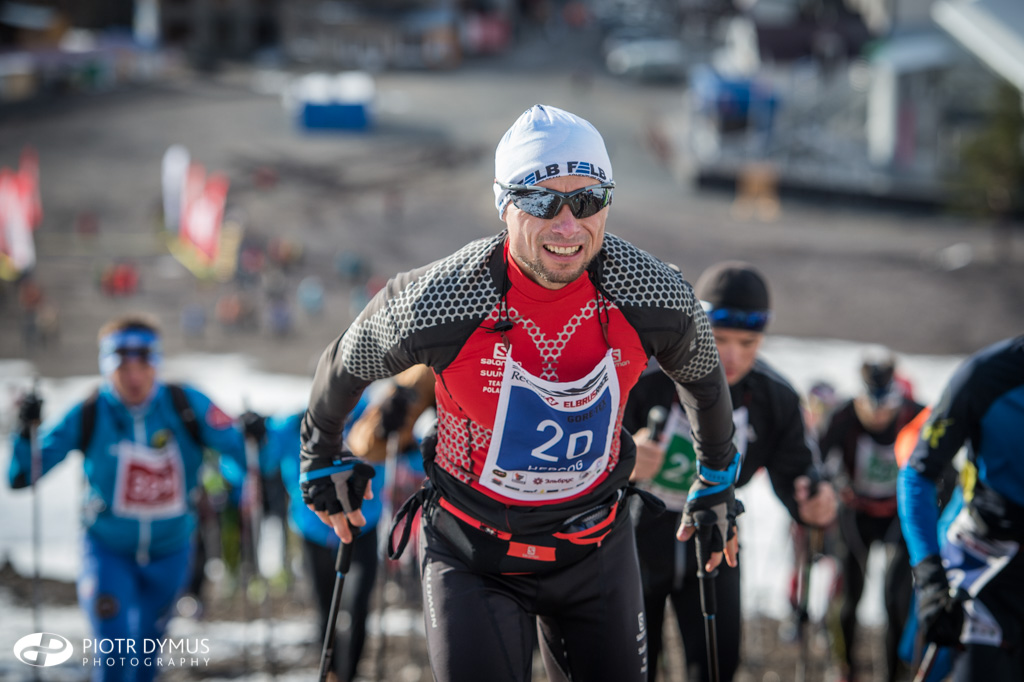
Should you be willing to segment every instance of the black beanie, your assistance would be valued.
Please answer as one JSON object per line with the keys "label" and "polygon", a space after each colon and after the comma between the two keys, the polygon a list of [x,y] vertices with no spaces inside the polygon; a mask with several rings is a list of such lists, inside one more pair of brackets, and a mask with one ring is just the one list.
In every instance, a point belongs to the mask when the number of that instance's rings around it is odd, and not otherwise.
{"label": "black beanie", "polygon": [[713,309],[732,309],[746,311],[770,311],[770,305],[768,289],[763,276],[749,263],[738,261],[726,261],[713,265],[704,271],[695,285],[695,293],[702,302]]}

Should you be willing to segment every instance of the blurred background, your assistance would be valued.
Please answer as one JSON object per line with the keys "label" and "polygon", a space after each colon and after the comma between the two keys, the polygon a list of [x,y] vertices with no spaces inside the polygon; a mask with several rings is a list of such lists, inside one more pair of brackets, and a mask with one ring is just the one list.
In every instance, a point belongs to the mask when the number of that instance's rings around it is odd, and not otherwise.
{"label": "blurred background", "polygon": [[900,351],[965,353],[1020,330],[1024,278],[1020,230],[1024,157],[1021,151],[1024,9],[1012,0],[776,0],[410,1],[352,2],[249,0],[0,2],[0,167],[4,168],[0,284],[0,357],[32,357],[46,376],[93,371],[95,330],[113,311],[143,307],[163,317],[169,350],[252,351],[274,370],[307,372],[314,357],[390,274],[440,257],[466,241],[501,229],[489,195],[494,145],[516,116],[537,101],[561,106],[594,122],[607,138],[619,185],[609,229],[682,268],[692,282],[707,265],[724,258],[745,258],[763,268],[774,290],[774,333],[884,343]]}
{"label": "blurred background", "polygon": [[[501,229],[491,194],[494,146],[515,117],[535,102],[563,107],[593,122],[606,139],[618,183],[608,229],[680,268],[690,282],[714,262],[734,257],[757,264],[772,286],[777,365],[803,391],[820,376],[854,389],[857,350],[864,344],[885,344],[910,361],[906,372],[929,401],[960,357],[1024,329],[1024,5],[1015,0],[367,0],[4,0],[0,2],[0,369],[0,428],[14,425],[13,402],[38,374],[52,392],[49,407],[86,396],[97,380],[95,335],[104,320],[128,310],[147,310],[162,319],[167,356],[206,358],[179,370],[231,409],[240,410],[243,385],[264,413],[295,409],[318,355],[391,275],[446,255],[463,244]],[[270,375],[291,377],[293,388],[269,395],[252,384]]]}

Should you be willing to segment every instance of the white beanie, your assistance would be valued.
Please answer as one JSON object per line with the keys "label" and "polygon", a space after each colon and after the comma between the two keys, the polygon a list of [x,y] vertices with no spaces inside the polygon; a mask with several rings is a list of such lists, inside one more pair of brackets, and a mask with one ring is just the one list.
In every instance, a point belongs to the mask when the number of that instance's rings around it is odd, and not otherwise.
{"label": "white beanie", "polygon": [[[602,136],[591,123],[571,113],[552,106],[538,104],[525,111],[509,129],[498,144],[495,153],[495,180],[510,184],[532,185],[551,178],[569,175],[593,177],[597,183],[612,182],[612,167]],[[508,202],[508,191],[494,183],[496,209],[501,217]]]}

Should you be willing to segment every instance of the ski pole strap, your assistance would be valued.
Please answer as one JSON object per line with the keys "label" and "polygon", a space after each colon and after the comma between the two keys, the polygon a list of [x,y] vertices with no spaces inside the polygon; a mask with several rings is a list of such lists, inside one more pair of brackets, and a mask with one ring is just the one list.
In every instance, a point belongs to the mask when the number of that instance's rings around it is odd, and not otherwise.
{"label": "ski pole strap", "polygon": [[333,475],[333,474],[346,472],[352,470],[358,460],[356,457],[344,457],[339,460],[334,460],[333,466],[328,466],[321,468],[301,472],[299,477],[300,483],[306,482]]}
{"label": "ski pole strap", "polygon": [[737,452],[728,467],[724,470],[717,470],[708,468],[698,461],[697,464],[697,473],[700,477],[713,484],[717,485],[729,485],[735,482],[738,472],[740,457],[740,453]]}

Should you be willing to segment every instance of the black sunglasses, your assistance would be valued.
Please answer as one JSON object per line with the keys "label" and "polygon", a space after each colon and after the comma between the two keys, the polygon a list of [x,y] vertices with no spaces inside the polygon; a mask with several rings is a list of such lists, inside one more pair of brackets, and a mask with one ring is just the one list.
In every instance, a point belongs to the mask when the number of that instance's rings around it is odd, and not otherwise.
{"label": "black sunglasses", "polygon": [[537,218],[552,219],[558,214],[563,205],[568,205],[573,216],[579,219],[591,217],[607,206],[611,204],[614,182],[609,182],[585,187],[569,192],[561,192],[546,188],[529,185],[509,184],[496,181],[499,187],[510,192],[510,199],[517,208]]}

